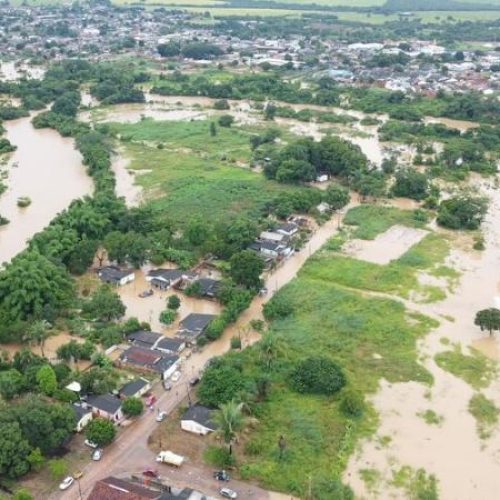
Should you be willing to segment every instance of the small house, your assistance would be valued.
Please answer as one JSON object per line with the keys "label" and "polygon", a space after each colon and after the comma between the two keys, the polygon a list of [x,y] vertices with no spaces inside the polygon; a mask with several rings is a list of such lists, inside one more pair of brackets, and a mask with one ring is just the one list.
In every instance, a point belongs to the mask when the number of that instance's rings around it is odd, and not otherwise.
{"label": "small house", "polygon": [[287,237],[283,234],[278,232],[270,231],[264,231],[259,235],[259,239],[265,241],[273,241],[279,243],[286,242]]}
{"label": "small house", "polygon": [[143,378],[137,378],[127,383],[121,388],[119,392],[120,398],[125,399],[131,397],[139,398],[148,392],[151,388],[151,383],[147,380]]}
{"label": "small house", "polygon": [[182,415],[181,422],[181,428],[185,431],[200,435],[205,435],[216,430],[216,426],[212,421],[214,410],[198,404],[194,404]]}
{"label": "small house", "polygon": [[288,222],[280,225],[275,231],[287,237],[291,237],[296,234],[297,234],[299,230],[299,226],[296,224],[292,222]]}
{"label": "small house", "polygon": [[192,283],[199,288],[197,292],[201,297],[212,298],[216,298],[219,291],[221,287],[221,281],[210,278],[200,278]]}
{"label": "small house", "polygon": [[155,344],[154,349],[167,354],[179,354],[185,349],[186,345],[185,341],[181,339],[162,336],[162,338]]}
{"label": "small house", "polygon": [[122,286],[128,283],[133,281],[135,278],[135,272],[131,269],[121,269],[116,266],[107,266],[99,269],[98,275],[101,281],[105,283],[110,284],[117,286]]}
{"label": "small house", "polygon": [[122,407],[122,401],[117,397],[111,394],[105,394],[103,395],[89,395],[84,403],[87,409],[91,409],[94,416],[99,417],[106,418],[113,421],[119,421],[123,419]]}
{"label": "small house", "polygon": [[182,279],[183,275],[183,271],[176,269],[163,269],[154,269],[148,272],[146,276],[146,279],[152,286],[161,290],[165,290],[178,284]]}
{"label": "small house", "polygon": [[185,339],[187,343],[191,343],[204,333],[209,325],[216,317],[216,315],[208,314],[191,313],[182,320],[179,325],[179,329],[177,333],[178,337]]}
{"label": "small house", "polygon": [[72,407],[74,411],[76,419],[76,423],[75,430],[77,432],[81,432],[88,424],[93,418],[93,415],[90,409],[86,408],[79,404],[73,404]]}
{"label": "small house", "polygon": [[180,360],[179,356],[171,354],[164,354],[159,351],[136,346],[132,346],[121,354],[117,364],[123,365],[127,365],[137,370],[142,371],[156,373],[164,380],[168,378],[177,370],[180,365]]}
{"label": "small house", "polygon": [[131,343],[136,346],[141,347],[148,349],[152,349],[158,341],[162,338],[162,334],[149,331],[142,330],[138,330],[127,335],[127,340]]}

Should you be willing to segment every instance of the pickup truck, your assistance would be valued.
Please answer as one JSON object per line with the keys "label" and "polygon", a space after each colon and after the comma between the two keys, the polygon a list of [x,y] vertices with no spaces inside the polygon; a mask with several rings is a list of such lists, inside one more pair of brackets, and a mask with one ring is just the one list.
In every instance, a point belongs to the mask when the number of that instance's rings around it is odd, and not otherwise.
{"label": "pickup truck", "polygon": [[156,458],[156,462],[163,463],[176,466],[177,467],[181,466],[185,459],[183,456],[174,453],[170,451],[160,451]]}

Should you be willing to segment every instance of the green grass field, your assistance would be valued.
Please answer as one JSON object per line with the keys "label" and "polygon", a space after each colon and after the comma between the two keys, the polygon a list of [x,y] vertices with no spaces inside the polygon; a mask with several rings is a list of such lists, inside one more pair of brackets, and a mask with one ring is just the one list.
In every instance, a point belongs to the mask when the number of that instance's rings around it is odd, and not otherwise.
{"label": "green grass field", "polygon": [[[295,280],[279,292],[279,297],[293,305],[292,316],[271,323],[270,329],[283,338],[284,350],[280,367],[272,376],[274,384],[268,401],[259,406],[258,414],[259,424],[246,440],[244,447],[246,452],[240,460],[240,472],[244,478],[258,480],[266,487],[306,496],[309,477],[316,499],[336,498],[321,490],[321,494],[315,490],[325,481],[339,478],[358,439],[376,429],[376,417],[372,409],[368,409],[362,418],[349,419],[339,410],[338,397],[324,397],[298,394],[291,390],[287,382],[290,367],[303,358],[320,354],[335,360],[345,371],[350,385],[366,394],[376,391],[381,377],[393,382],[414,380],[431,385],[432,377],[417,361],[416,340],[437,324],[432,320],[406,311],[403,305],[393,300],[368,298],[359,293],[341,289],[328,276],[318,280],[317,268],[329,269],[333,261],[330,256],[324,254],[305,265]],[[252,372],[262,370],[256,347],[242,352],[243,366]],[[276,442],[282,433],[288,444],[284,458],[279,461]]]}
{"label": "green grass field", "polygon": [[[209,217],[214,223],[242,214],[256,219],[264,206],[281,192],[307,188],[288,187],[266,179],[262,174],[253,172],[243,166],[249,162],[251,152],[249,142],[250,132],[236,127],[228,128],[218,127],[217,137],[210,137],[209,121],[179,122],[146,120],[135,124],[111,124],[111,129],[126,139],[122,143],[131,161],[131,168],[138,171],[147,170],[146,174],[138,175],[137,182],[143,186],[153,205],[168,215],[168,219],[182,225],[196,216]],[[163,149],[156,147],[161,142]]]}

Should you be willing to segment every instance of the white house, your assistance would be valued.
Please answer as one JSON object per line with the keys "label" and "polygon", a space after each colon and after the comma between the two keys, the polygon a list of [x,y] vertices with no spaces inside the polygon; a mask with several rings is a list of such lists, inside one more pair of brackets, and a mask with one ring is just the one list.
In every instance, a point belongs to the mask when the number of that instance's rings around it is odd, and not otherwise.
{"label": "white house", "polygon": [[117,422],[123,419],[122,407],[122,401],[117,397],[111,394],[105,394],[103,395],[90,395],[84,403],[86,408],[91,410],[94,416],[108,419]]}
{"label": "white house", "polygon": [[204,406],[197,404],[190,407],[183,415],[181,419],[181,429],[199,435],[205,435],[216,430],[216,425],[211,421],[214,411]]}
{"label": "white house", "polygon": [[121,269],[116,266],[107,266],[100,269],[98,273],[99,278],[105,283],[121,286],[133,281],[135,278],[135,274],[133,270],[129,269]]}
{"label": "white house", "polygon": [[84,429],[93,418],[93,415],[91,410],[82,406],[78,404],[73,404],[72,407],[75,413],[76,418],[76,422],[75,431],[80,432]]}

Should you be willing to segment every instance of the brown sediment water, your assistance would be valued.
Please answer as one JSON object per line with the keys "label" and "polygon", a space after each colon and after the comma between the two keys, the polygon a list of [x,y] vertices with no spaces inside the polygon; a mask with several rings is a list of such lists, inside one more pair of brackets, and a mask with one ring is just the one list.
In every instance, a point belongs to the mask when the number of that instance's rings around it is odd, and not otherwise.
{"label": "brown sediment water", "polygon": [[426,124],[438,123],[450,128],[456,129],[462,132],[465,132],[472,128],[476,128],[480,126],[478,122],[459,120],[441,117],[425,117],[424,122]]}
{"label": "brown sediment water", "polygon": [[[410,304],[408,307],[438,319],[441,324],[418,343],[421,362],[432,375],[435,383],[428,387],[415,382],[390,384],[382,380],[379,390],[371,399],[380,417],[379,436],[391,436],[391,441],[383,447],[376,440],[365,440],[359,445],[357,453],[351,458],[345,477],[360,498],[401,498],[401,491],[393,491],[388,484],[394,471],[404,464],[416,469],[422,468],[438,478],[440,498],[445,500],[468,499],[497,499],[500,488],[500,434],[497,428],[488,440],[480,440],[475,421],[468,409],[469,400],[476,391],[462,380],[441,369],[433,360],[438,352],[450,350],[450,346],[443,345],[440,339],[445,338],[466,348],[471,345],[493,359],[497,359],[499,340],[491,338],[474,325],[474,315],[479,310],[498,304],[498,285],[500,274],[500,193],[486,182],[480,181],[482,191],[491,198],[490,209],[483,227],[487,248],[480,255],[460,249],[452,251],[448,263],[462,272],[461,279],[453,294],[441,302],[425,305]],[[377,469],[385,480],[381,487],[383,494],[371,492],[361,478],[360,469]],[[418,414],[429,409],[434,411],[444,419],[439,426],[427,424]],[[497,378],[485,392],[487,396],[500,406],[500,382]]]}
{"label": "brown sediment water", "polygon": [[[9,175],[6,181],[8,189],[0,197],[0,215],[9,219],[10,223],[0,228],[0,263],[9,261],[18,253],[23,250],[31,237],[48,225],[53,218],[76,198],[92,193],[93,185],[81,162],[81,155],[74,147],[72,139],[62,137],[56,131],[48,129],[33,129],[30,116],[16,120],[4,122],[5,137],[18,148],[12,155],[10,162]],[[18,197],[28,196],[32,203],[26,208],[18,208],[17,203]]]}
{"label": "brown sediment water", "polygon": [[123,155],[123,151],[120,151],[118,155],[113,158],[111,167],[115,175],[116,182],[115,191],[118,197],[123,197],[128,207],[138,206],[142,198],[142,188],[135,183],[135,177],[133,173],[127,169],[130,162],[130,160]]}

